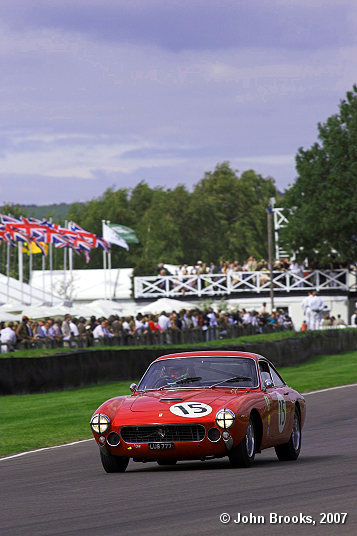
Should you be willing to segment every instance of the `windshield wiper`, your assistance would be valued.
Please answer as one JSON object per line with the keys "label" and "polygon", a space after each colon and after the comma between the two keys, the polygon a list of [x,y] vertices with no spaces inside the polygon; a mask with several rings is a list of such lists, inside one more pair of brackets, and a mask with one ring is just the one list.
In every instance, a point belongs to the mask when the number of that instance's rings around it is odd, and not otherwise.
{"label": "windshield wiper", "polygon": [[164,385],[159,388],[158,389],[158,390],[162,390],[165,388],[170,387],[174,387],[177,385],[188,383],[190,383],[198,381],[202,379],[201,377],[186,377],[188,378],[184,378],[175,382],[171,382]]}
{"label": "windshield wiper", "polygon": [[184,378],[175,382],[175,385],[183,384],[188,383],[190,383],[198,381],[202,379],[202,377],[186,377],[188,378]]}
{"label": "windshield wiper", "polygon": [[227,383],[237,381],[252,381],[252,379],[251,377],[241,376],[236,376],[231,378],[223,380],[214,384],[210,386],[209,387],[209,388],[213,388],[218,385],[225,383]]}

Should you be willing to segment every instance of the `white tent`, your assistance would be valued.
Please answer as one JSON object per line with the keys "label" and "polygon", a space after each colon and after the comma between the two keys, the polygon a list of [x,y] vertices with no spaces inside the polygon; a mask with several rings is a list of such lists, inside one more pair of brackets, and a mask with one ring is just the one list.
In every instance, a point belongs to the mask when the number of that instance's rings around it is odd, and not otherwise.
{"label": "white tent", "polygon": [[138,311],[144,314],[158,314],[163,311],[168,312],[176,311],[177,312],[183,309],[193,309],[197,307],[197,305],[189,302],[166,298],[161,298],[153,302],[148,304],[140,308],[138,306]]}
{"label": "white tent", "polygon": [[21,314],[13,314],[8,312],[4,310],[0,310],[0,321],[4,322],[11,321],[21,321]]}
{"label": "white tent", "polygon": [[38,271],[34,270],[32,274],[32,284],[40,287],[43,286],[47,292],[53,290],[64,299],[80,302],[87,302],[104,298],[113,300],[120,299],[131,299],[131,277],[133,272],[133,268],[113,268],[110,270],[108,269],[64,270],[45,271]]}

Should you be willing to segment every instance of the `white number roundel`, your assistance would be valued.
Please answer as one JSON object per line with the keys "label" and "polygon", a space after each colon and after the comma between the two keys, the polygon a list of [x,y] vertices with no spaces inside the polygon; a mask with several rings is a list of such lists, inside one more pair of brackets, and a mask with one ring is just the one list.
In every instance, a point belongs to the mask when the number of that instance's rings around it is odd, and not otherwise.
{"label": "white number roundel", "polygon": [[286,420],[286,403],[284,397],[279,393],[277,393],[278,407],[278,421],[279,433],[283,432],[285,426]]}
{"label": "white number roundel", "polygon": [[198,402],[184,402],[177,404],[170,406],[170,411],[177,416],[189,418],[197,418],[208,415],[212,412],[212,407],[204,403]]}

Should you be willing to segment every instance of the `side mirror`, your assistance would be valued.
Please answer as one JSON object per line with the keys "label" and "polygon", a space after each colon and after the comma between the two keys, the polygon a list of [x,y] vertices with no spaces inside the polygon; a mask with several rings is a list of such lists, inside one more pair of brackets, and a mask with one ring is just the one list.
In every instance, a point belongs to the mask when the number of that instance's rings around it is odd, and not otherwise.
{"label": "side mirror", "polygon": [[273,387],[273,383],[271,379],[266,379],[264,382],[264,386],[267,388],[269,388]]}
{"label": "side mirror", "polygon": [[135,392],[137,387],[137,384],[133,383],[132,383],[129,388],[130,388],[131,392]]}

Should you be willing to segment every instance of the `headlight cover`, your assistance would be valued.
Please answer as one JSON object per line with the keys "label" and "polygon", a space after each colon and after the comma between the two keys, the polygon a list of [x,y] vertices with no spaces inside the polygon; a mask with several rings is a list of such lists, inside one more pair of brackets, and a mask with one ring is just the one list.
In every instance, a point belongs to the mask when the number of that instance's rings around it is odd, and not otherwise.
{"label": "headlight cover", "polygon": [[224,408],[217,412],[215,419],[218,426],[223,429],[228,429],[233,425],[235,421],[235,417],[234,413],[230,409]]}
{"label": "headlight cover", "polygon": [[91,419],[90,424],[93,431],[99,434],[105,433],[108,429],[110,424],[110,420],[108,416],[104,414],[99,413],[94,415]]}

